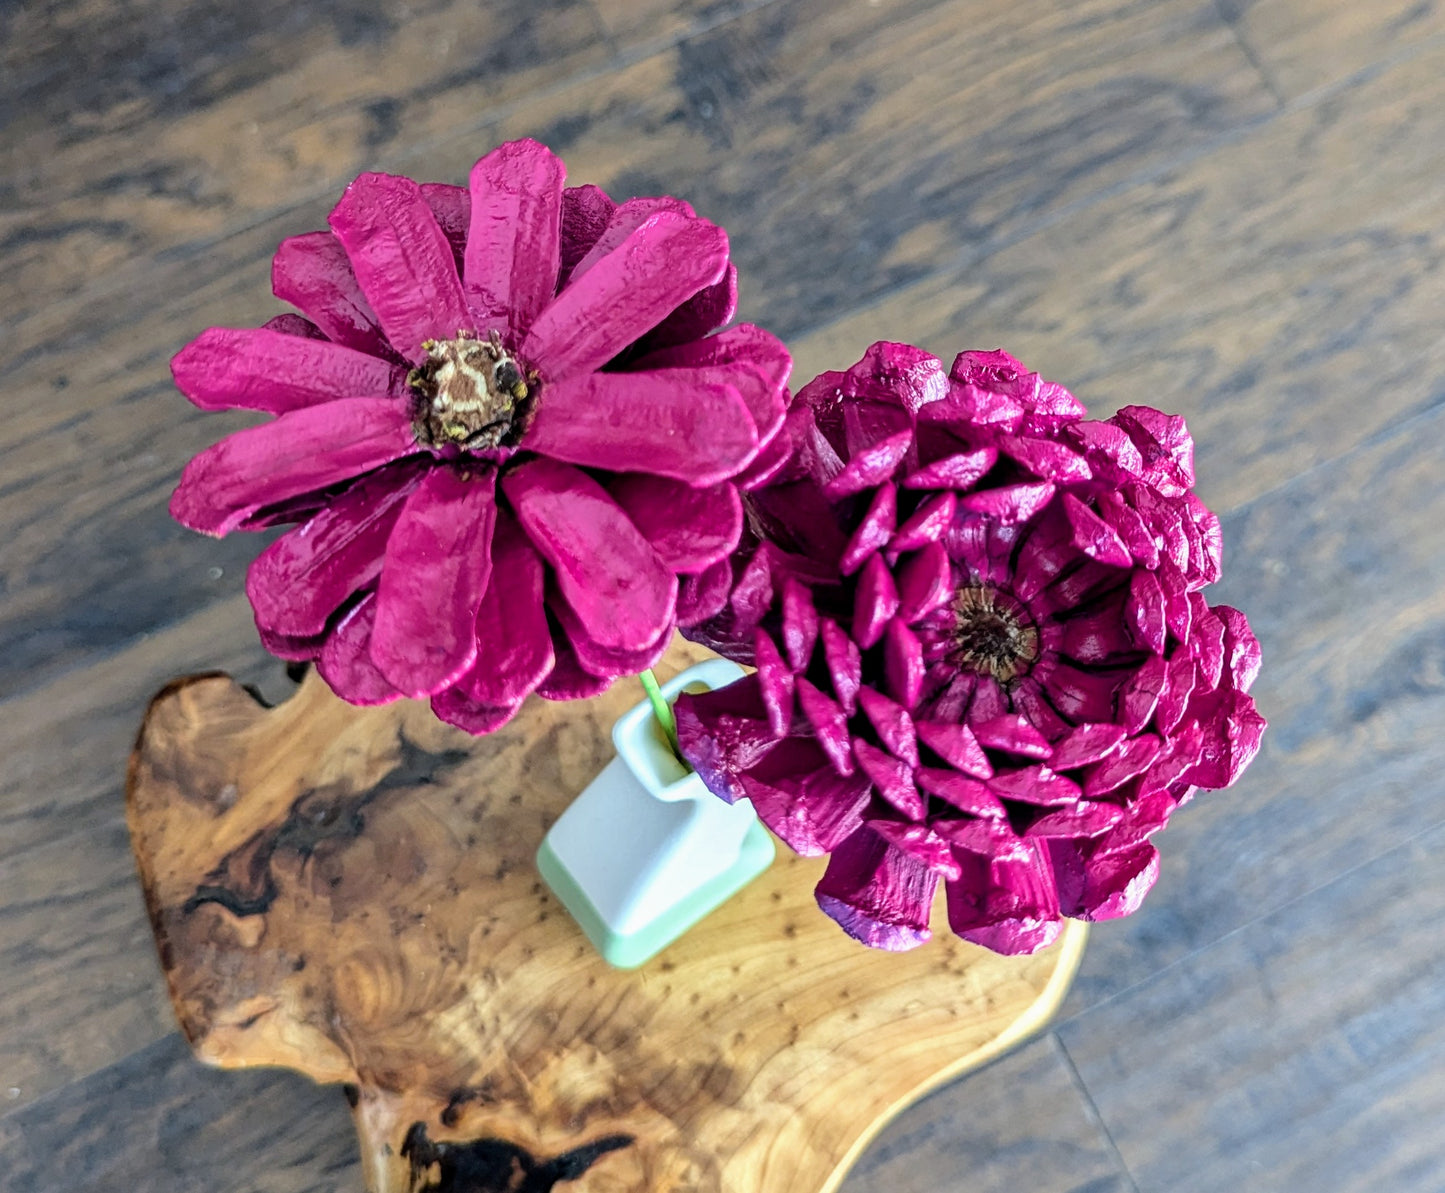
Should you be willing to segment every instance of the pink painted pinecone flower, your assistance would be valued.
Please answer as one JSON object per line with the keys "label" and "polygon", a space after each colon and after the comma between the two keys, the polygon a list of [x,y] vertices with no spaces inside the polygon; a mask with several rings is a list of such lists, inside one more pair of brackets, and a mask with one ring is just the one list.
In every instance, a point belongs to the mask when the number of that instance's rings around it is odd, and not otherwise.
{"label": "pink painted pinecone flower", "polygon": [[274,414],[273,420],[230,436],[189,462],[170,511],[185,526],[214,535],[299,522],[257,557],[246,582],[264,644],[284,658],[309,659],[340,696],[359,705],[429,696],[439,717],[477,733],[502,725],[532,690],[556,700],[590,695],[658,660],[677,623],[677,593],[736,547],[743,523],[738,485],[778,464],[766,450],[785,416],[790,358],[779,340],[747,324],[709,335],[733,316],[737,287],[725,232],[671,197],[615,203],[595,185],[564,189],[564,164],[544,146],[525,140],[502,145],[475,164],[467,189],[366,173],[348,187],[324,230],[283,241],[273,261],[273,292],[299,309],[255,330],[209,329],[179,353],[172,365],[178,387],[201,409],[242,408]]}
{"label": "pink painted pinecone flower", "polygon": [[1199,590],[1220,576],[1221,524],[1191,492],[1193,446],[1182,419],[1137,406],[1096,422],[1064,388],[1041,380],[1004,352],[963,352],[947,374],[939,360],[903,344],[877,344],[848,373],[825,373],[802,390],[785,426],[792,457],[747,499],[751,531],[725,577],[712,581],[706,619],[687,633],[758,671],[722,690],[677,701],[681,748],[714,794],[751,800],[762,819],[799,854],[832,854],[816,893],[822,909],[865,945],[898,950],[925,942],[938,881],[945,883],[949,926],[961,937],[1004,953],[1032,952],[1056,939],[1064,917],[1098,920],[1132,913],[1156,879],[1160,859],[1148,839],[1196,789],[1229,786],[1257,751],[1265,724],[1247,693],[1260,664],[1259,645],[1239,611],[1208,605]]}

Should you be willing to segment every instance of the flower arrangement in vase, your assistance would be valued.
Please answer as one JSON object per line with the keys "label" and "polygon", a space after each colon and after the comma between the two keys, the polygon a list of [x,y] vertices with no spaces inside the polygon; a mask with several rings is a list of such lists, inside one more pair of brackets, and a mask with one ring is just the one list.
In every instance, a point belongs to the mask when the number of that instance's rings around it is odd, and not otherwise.
{"label": "flower arrangement in vase", "polygon": [[210,535],[291,525],[254,560],[246,584],[263,644],[283,659],[309,661],[341,699],[363,705],[427,698],[439,719],[478,735],[503,726],[528,698],[580,700],[652,668],[677,630],[730,659],[680,677],[618,723],[619,757],[539,844],[542,873],[605,957],[637,965],[767,866],[774,848],[753,814],[798,853],[831,855],[818,906],[865,946],[903,950],[923,943],[940,881],[954,932],[998,952],[1029,952],[1052,942],[1064,917],[1099,919],[1135,911],[1159,871],[1150,838],[1197,789],[1231,784],[1256,751],[1264,725],[1247,693],[1260,653],[1242,613],[1208,606],[1199,590],[1220,576],[1220,523],[1193,494],[1192,445],[1182,420],[1133,406],[1104,421],[1002,352],[963,352],[952,367],[909,345],[876,344],[846,373],[826,373],[789,393],[790,354],[776,336],[733,319],[738,287],[725,232],[675,198],[612,199],[596,186],[566,187],[562,161],[535,141],[512,141],[477,161],[466,189],[365,173],[346,190],[324,230],[284,240],[273,261],[273,292],[296,308],[258,329],[208,329],[173,360],[177,386],[201,409],[250,409],[275,417],[218,442],[188,465],[170,506],[179,522]]}

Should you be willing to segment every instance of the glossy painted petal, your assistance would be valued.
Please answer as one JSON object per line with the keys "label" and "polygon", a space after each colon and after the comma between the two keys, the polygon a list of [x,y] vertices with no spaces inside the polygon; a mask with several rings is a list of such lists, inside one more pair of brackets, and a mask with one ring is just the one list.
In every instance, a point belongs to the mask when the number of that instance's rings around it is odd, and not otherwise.
{"label": "glossy painted petal", "polygon": [[999,797],[1044,806],[1056,806],[1075,801],[1080,795],[1080,787],[1071,780],[1043,765],[999,770],[988,781],[990,789]]}
{"label": "glossy painted petal", "polygon": [[968,853],[960,853],[961,878],[947,884],[947,904],[950,927],[959,937],[1006,955],[1032,954],[1054,942],[1062,929],[1058,898],[1051,867],[1043,844],[1032,844],[1028,850],[1019,850],[991,859]]}
{"label": "glossy painted petal", "polygon": [[376,316],[357,282],[343,244],[328,230],[287,237],[279,246],[272,262],[272,292],[307,316],[328,338],[338,344],[373,356],[388,357],[393,352],[380,328]]}
{"label": "glossy painted petal", "polygon": [[856,699],[861,683],[861,656],[858,645],[832,619],[824,618],[819,622],[827,668],[833,691],[847,714],[851,716],[856,706]]}
{"label": "glossy painted petal", "polygon": [[732,589],[732,568],[730,560],[724,559],[698,573],[680,575],[676,612],[679,627],[687,628],[716,617],[725,609]]}
{"label": "glossy painted petal", "polygon": [[470,220],[464,259],[464,290],[478,327],[510,327],[514,333],[523,334],[554,296],[560,265],[561,213],[565,168],[560,158],[535,140],[525,139],[504,143],[475,163],[469,178]]}
{"label": "glossy painted petal", "polygon": [[919,765],[919,754],[913,720],[906,707],[886,697],[872,688],[865,687],[859,690],[859,704],[885,747],[897,758],[913,766]]}
{"label": "glossy painted petal", "polygon": [[865,564],[858,580],[855,599],[853,637],[862,649],[868,650],[881,639],[889,621],[899,609],[900,599],[892,576],[881,556],[873,555]]}
{"label": "glossy painted petal", "polygon": [[791,357],[783,343],[770,333],[750,324],[739,324],[716,335],[695,339],[649,353],[635,361],[632,367],[638,371],[686,369],[697,370],[699,380],[735,387],[747,404],[761,440],[770,438],[781,424],[787,408],[786,386],[792,367]]}
{"label": "glossy painted petal", "polygon": [[1192,696],[1198,675],[1198,668],[1189,652],[1179,651],[1169,660],[1164,687],[1155,710],[1155,727],[1162,734],[1172,734],[1182,719]]}
{"label": "glossy painted petal", "polygon": [[954,858],[958,863],[958,877],[964,877],[963,850],[989,857],[1008,855],[1016,851],[1022,839],[1005,816],[993,819],[969,816],[947,816],[935,818],[932,830],[954,847]]}
{"label": "glossy painted petal", "polygon": [[754,633],[754,655],[760,694],[768,715],[770,727],[774,735],[780,738],[786,736],[791,725],[794,699],[794,675],[784,661],[770,634],[760,628]]}
{"label": "glossy painted petal", "polygon": [[1259,750],[1266,723],[1250,696],[1238,691],[1222,691],[1194,699],[1188,714],[1204,731],[1203,754],[1198,764],[1183,777],[1190,783],[1209,788],[1223,788],[1233,785]]}
{"label": "glossy painted petal", "polygon": [[673,632],[672,623],[664,624],[652,641],[633,647],[622,647],[598,642],[588,628],[567,603],[554,593],[548,600],[548,609],[557,624],[561,626],[577,663],[584,671],[606,679],[635,675],[657,665],[665,653]]}
{"label": "glossy painted petal", "polygon": [[829,865],[815,892],[819,907],[839,924],[847,934],[869,946],[890,951],[906,951],[930,940],[929,919],[938,881],[937,873],[864,827],[833,850]]}
{"label": "glossy painted petal", "polygon": [[896,616],[888,622],[883,641],[883,668],[885,687],[895,700],[908,707],[916,705],[922,693],[926,671],[922,644],[916,634]]}
{"label": "glossy painted petal", "polygon": [[611,677],[600,677],[590,673],[581,667],[565,634],[561,627],[555,627],[552,635],[554,662],[552,670],[539,684],[536,691],[541,698],[557,701],[567,701],[592,698],[607,690],[613,681]]}
{"label": "glossy painted petal", "polygon": [[990,791],[986,783],[952,770],[924,766],[916,769],[913,777],[919,787],[940,798],[969,815],[990,819],[1001,819],[1006,816],[1006,809],[997,795]]}
{"label": "glossy painted petal", "polygon": [[1159,582],[1164,599],[1166,628],[1181,643],[1190,641],[1192,631],[1193,612],[1187,581],[1168,559],[1160,559],[1154,573]]}
{"label": "glossy painted petal", "polygon": [[735,314],[738,298],[737,269],[730,261],[721,279],[712,285],[704,288],[683,303],[639,341],[638,350],[645,353],[660,348],[699,341],[709,333],[727,324]]}
{"label": "glossy painted petal", "polygon": [[422,196],[451,248],[454,262],[459,278],[463,269],[467,235],[469,230],[471,201],[467,187],[441,183],[421,183],[420,188]]}
{"label": "glossy painted petal", "polygon": [[1095,921],[1103,921],[1131,914],[1137,910],[1157,879],[1159,871],[1159,855],[1153,846],[1146,843],[1126,852],[1110,853],[1097,858],[1088,865],[1086,884],[1081,900],[1084,918]]}
{"label": "glossy painted petal", "polygon": [[847,371],[851,378],[870,382],[869,392],[885,394],[912,414],[923,408],[946,397],[948,392],[948,377],[940,359],[912,345],[893,342],[879,342],[869,347],[859,362]]}
{"label": "glossy painted petal", "polygon": [[647,647],[671,624],[677,591],[676,578],[627,516],[596,481],[575,467],[539,458],[508,470],[502,488],[520,523],[539,552],[553,568],[560,593],[594,642],[605,649],[638,650]]}
{"label": "glossy painted petal", "polygon": [[1082,482],[1090,479],[1091,471],[1084,457],[1062,444],[1046,439],[1008,435],[995,436],[993,442],[1003,453],[1040,479],[1062,484]]}
{"label": "glossy painted petal", "polygon": [[888,544],[896,525],[897,508],[896,491],[893,485],[884,483],[877,488],[867,511],[858,523],[843,552],[839,564],[844,575],[851,575],[872,555]]}
{"label": "glossy painted petal", "polygon": [[1019,428],[1025,412],[1025,406],[1015,399],[971,384],[951,384],[947,398],[922,409],[919,414],[920,423],[967,425],[1009,431]]}
{"label": "glossy painted petal", "polygon": [[1234,687],[1241,692],[1248,692],[1258,674],[1262,657],[1260,644],[1251,629],[1245,615],[1233,607],[1221,605],[1212,610],[1224,625],[1224,662]]}
{"label": "glossy painted petal", "polygon": [[573,270],[599,240],[614,216],[617,206],[601,188],[590,183],[577,187],[566,188],[563,192],[561,210],[560,266],[558,288],[565,286]]}
{"label": "glossy painted petal", "polygon": [[1159,565],[1160,557],[1158,545],[1139,512],[1115,492],[1105,491],[1096,495],[1095,499],[1100,515],[1113,529],[1130,553],[1132,559],[1151,570]]}
{"label": "glossy painted petal", "polygon": [[253,561],[248,571],[246,589],[259,624],[274,633],[296,637],[320,636],[333,613],[354,593],[368,586],[380,573],[388,538],[406,500],[422,479],[421,468],[403,463],[370,473],[300,527],[277,539]]}
{"label": "glossy painted petal", "polygon": [[1062,508],[1073,530],[1072,544],[1086,555],[1102,563],[1127,568],[1132,562],[1131,554],[1114,529],[1098,515],[1070,493],[1065,493],[1062,498]]}
{"label": "glossy painted petal", "polygon": [[572,277],[580,278],[606,257],[621,248],[645,222],[663,211],[687,220],[696,219],[695,210],[686,201],[670,196],[643,196],[630,198],[613,208],[608,222],[594,242],[572,271]]}
{"label": "glossy painted petal", "polygon": [[749,676],[719,689],[704,693],[679,695],[674,705],[679,743],[683,755],[698,773],[710,791],[729,802],[746,797],[740,782],[742,775],[751,770],[779,743],[771,728],[756,676]]}
{"label": "glossy painted petal", "polygon": [[259,509],[337,485],[417,450],[408,404],[387,398],[354,398],[298,409],[273,421],[235,433],[191,459],[169,504],[172,517],[191,529],[218,536],[226,534]]}
{"label": "glossy painted petal", "polygon": [[508,723],[522,707],[520,702],[507,706],[492,706],[483,704],[475,700],[460,687],[452,687],[443,690],[432,697],[430,702],[433,713],[442,721],[474,735],[483,735],[493,732]]}
{"label": "glossy painted petal", "polygon": [[1144,461],[1144,478],[1166,496],[1182,495],[1193,487],[1195,479],[1193,463],[1193,442],[1182,417],[1170,416],[1149,407],[1127,406],[1118,411],[1110,421],[1124,430],[1139,449]]}
{"label": "glossy painted petal", "polygon": [[813,736],[840,775],[851,775],[854,769],[847,718],[838,704],[806,679],[800,678],[796,680],[796,694],[800,708],[813,728]]}
{"label": "glossy painted petal", "polygon": [[172,358],[171,367],[176,386],[201,410],[240,408],[280,414],[345,398],[399,396],[405,392],[405,371],[394,364],[324,340],[303,339],[273,330],[209,328]]}
{"label": "glossy painted petal", "polygon": [[470,669],[477,656],[476,619],[491,572],[491,542],[496,519],[495,469],[471,473],[461,468],[434,468],[408,499],[389,538],[377,598],[376,621],[369,650],[386,679],[409,696],[420,699],[450,685]]}
{"label": "glossy painted petal", "polygon": [[478,705],[500,708],[514,707],[550,673],[556,659],[544,604],[546,571],[542,560],[511,516],[500,512],[494,531],[491,548],[492,570],[474,622],[478,656],[474,665],[455,685]]}
{"label": "glossy painted petal", "polygon": [[1193,492],[1185,494],[1185,525],[1194,531],[1192,538],[1197,538],[1198,549],[1191,554],[1191,572],[1198,575],[1205,585],[1219,581],[1222,571],[1223,534],[1220,519],[1201,502]]}
{"label": "glossy painted petal", "polygon": [[1049,741],[1023,716],[1012,712],[984,721],[972,721],[970,727],[981,746],[1019,757],[1048,759],[1053,752]]}
{"label": "glossy painted petal", "polygon": [[1067,428],[1067,437],[1084,452],[1094,474],[1114,484],[1141,476],[1144,469],[1143,457],[1128,435],[1113,423],[1089,420],[1079,422]]}
{"label": "glossy painted petal", "polygon": [[450,245],[416,182],[403,177],[369,172],[351,184],[329,217],[330,226],[345,248],[357,280],[391,345],[407,360],[419,364],[424,358],[423,342],[430,339],[451,339],[461,330],[486,331],[473,325]]}
{"label": "glossy painted petal", "polygon": [[942,759],[965,774],[984,779],[990,778],[994,772],[985,752],[970,728],[966,724],[927,720],[915,720],[918,737]]}
{"label": "glossy painted petal", "polygon": [[944,879],[957,878],[961,872],[951,844],[929,825],[871,815],[865,821],[866,827],[897,849],[916,860]]}
{"label": "glossy painted petal", "polygon": [[648,373],[600,373],[545,387],[522,445],[529,450],[574,464],[623,472],[643,472],[673,478],[701,486],[716,484],[735,475],[757,454],[757,433],[746,406],[735,388],[700,382],[684,369]]}
{"label": "glossy painted petal", "polygon": [[737,546],[743,527],[742,503],[734,486],[726,484],[701,489],[673,479],[630,473],[606,485],[608,491],[668,567],[678,572],[698,572],[725,558]]}
{"label": "glossy painted petal", "polygon": [[877,485],[890,477],[905,458],[912,444],[912,431],[905,430],[881,440],[852,456],[841,471],[824,486],[824,494],[830,499],[838,499]]}
{"label": "glossy painted petal", "polygon": [[1154,713],[1167,681],[1168,664],[1162,656],[1150,656],[1120,689],[1118,706],[1120,725],[1130,734],[1138,733],[1149,721]]}
{"label": "glossy painted petal", "polygon": [[1028,826],[1024,836],[1035,838],[1060,838],[1070,840],[1084,840],[1099,836],[1113,828],[1125,816],[1125,810],[1116,804],[1081,800],[1074,804],[1045,812]]}
{"label": "glossy painted petal", "polygon": [[375,622],[376,604],[375,592],[370,592],[346,614],[328,636],[317,661],[317,672],[341,698],[352,704],[366,706],[389,704],[403,697],[404,693],[391,684],[370,658],[370,644]]}
{"label": "glossy painted petal", "polygon": [[777,744],[758,764],[742,773],[739,786],[766,825],[792,849],[803,856],[816,856],[830,851],[860,829],[865,811],[871,804],[871,784],[865,775],[840,776],[815,743],[805,739],[787,738]]}
{"label": "glossy painted petal", "polygon": [[1051,660],[1043,659],[1028,674],[1015,682],[1009,693],[1010,702],[1014,710],[1021,715],[1048,741],[1055,742],[1067,736],[1072,725],[1062,717],[1046,696],[1042,680],[1047,678],[1046,668]]}
{"label": "glossy painted petal", "polygon": [[[298,314],[286,312],[272,317],[262,325],[261,330],[273,332],[302,339],[328,341],[326,334],[310,320]],[[384,354],[392,354],[388,345]]]}
{"label": "glossy painted petal", "polygon": [[1004,525],[1025,522],[1042,510],[1054,493],[1056,487],[1050,482],[1010,484],[999,488],[972,492],[959,499],[961,507],[997,520]]}
{"label": "glossy painted petal", "polygon": [[1039,386],[1030,408],[1026,424],[1054,429],[1065,423],[1072,423],[1087,416],[1087,408],[1061,385],[1041,379]]}
{"label": "glossy painted petal", "polygon": [[279,634],[269,631],[258,623],[256,627],[259,640],[264,649],[277,658],[289,661],[300,662],[316,660],[326,643],[326,634],[302,638]]}
{"label": "glossy painted petal", "polygon": [[1085,776],[1083,786],[1084,795],[1092,799],[1116,790],[1129,780],[1147,771],[1160,752],[1161,740],[1153,734],[1146,734],[1131,739],[1120,749],[1091,767]]}
{"label": "glossy painted petal", "polygon": [[[777,480],[795,461],[794,449],[784,429],[780,431],[767,440],[751,463],[733,479],[741,492],[747,492],[763,487]],[[760,427],[759,433],[761,439],[765,434]]]}
{"label": "glossy painted petal", "polygon": [[1050,763],[1051,767],[1058,771],[1075,768],[1103,759],[1118,749],[1127,736],[1123,727],[1110,723],[1091,723],[1077,726],[1069,735],[1056,745]]}
{"label": "glossy painted petal", "polygon": [[997,449],[990,447],[982,447],[976,450],[957,453],[941,458],[907,475],[901,484],[904,489],[924,489],[947,488],[966,490],[971,488],[995,465],[998,454]]}
{"label": "glossy painted petal", "polygon": [[700,290],[718,281],[728,264],[727,234],[713,224],[664,210],[646,219],[621,245],[571,281],[551,305],[535,320],[521,347],[521,355],[552,384],[596,370]]}
{"label": "glossy painted petal", "polygon": [[888,544],[890,550],[899,552],[915,550],[929,544],[936,544],[953,522],[957,507],[957,498],[953,492],[943,492],[926,499],[895,533]]}
{"label": "glossy painted petal", "polygon": [[1131,631],[1140,646],[1161,655],[1165,648],[1166,621],[1164,596],[1158,580],[1153,573],[1146,571],[1135,571],[1130,579],[1130,594],[1126,606]]}
{"label": "glossy painted petal", "polygon": [[911,554],[893,570],[900,601],[897,616],[906,624],[913,624],[932,611],[941,607],[951,598],[953,590],[952,571],[947,551],[939,543],[928,543],[920,551]]}
{"label": "glossy painted petal", "polygon": [[791,577],[784,579],[782,595],[782,637],[789,665],[795,673],[805,672],[812,656],[819,632],[819,620],[809,589]]}
{"label": "glossy painted petal", "polygon": [[959,382],[975,386],[991,394],[1016,398],[1026,409],[1032,409],[1038,397],[1041,379],[1016,358],[1002,349],[989,350],[966,350],[957,355],[950,369],[950,377]]}
{"label": "glossy painted petal", "polygon": [[913,767],[859,738],[853,741],[853,753],[860,768],[873,782],[879,796],[909,820],[921,820],[927,812],[927,801],[918,791],[913,780]]}

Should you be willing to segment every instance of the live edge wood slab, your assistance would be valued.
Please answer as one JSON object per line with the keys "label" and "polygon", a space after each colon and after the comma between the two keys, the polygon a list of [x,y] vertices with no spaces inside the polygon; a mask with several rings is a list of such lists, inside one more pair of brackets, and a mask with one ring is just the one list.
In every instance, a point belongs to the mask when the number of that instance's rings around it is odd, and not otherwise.
{"label": "live edge wood slab", "polygon": [[[268,708],[223,674],[178,679],[154,698],[139,736],[128,774],[128,818],[163,968],[181,1028],[201,1060],[223,1067],[282,1065],[347,1088],[372,1193],[543,1193],[562,1181],[582,1193],[828,1193],[886,1119],[928,1090],[996,1056],[1043,1025],[1060,1002],[1081,955],[1086,932],[1075,925],[1054,948],[1032,958],[1002,958],[950,938],[940,918],[933,943],[905,955],[876,954],[853,943],[816,909],[811,892],[823,863],[781,854],[764,876],[640,969],[622,973],[605,965],[540,881],[532,857],[547,827],[611,755],[610,725],[641,693],[625,681],[597,700],[560,705],[534,699],[504,731],[476,740],[438,723],[423,703],[360,710],[338,701],[313,674],[279,707]],[[669,675],[703,654],[679,641],[660,670]]]}

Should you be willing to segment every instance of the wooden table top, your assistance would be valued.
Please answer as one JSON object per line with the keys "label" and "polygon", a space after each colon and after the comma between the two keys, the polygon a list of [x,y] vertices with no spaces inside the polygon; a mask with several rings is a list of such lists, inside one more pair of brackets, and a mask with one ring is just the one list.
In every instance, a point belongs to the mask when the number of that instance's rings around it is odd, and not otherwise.
{"label": "wooden table top", "polygon": [[728,228],[744,282],[740,313],[789,339],[801,378],[852,362],[872,339],[906,338],[940,354],[1002,345],[1103,413],[1138,402],[1185,414],[1198,443],[1199,494],[1224,517],[1227,577],[1210,598],[1246,608],[1266,652],[1256,697],[1273,724],[1260,758],[1236,788],[1197,800],[1162,837],[1163,877],[1138,916],[1097,929],[1060,1020],[1036,1041],[908,1111],[863,1154],[846,1192],[1432,1190],[1445,1186],[1445,1002],[1439,922],[1445,896],[1445,8],[1437,0],[480,0],[198,0],[42,0],[0,6],[0,933],[0,1192],[356,1190],[361,1167],[345,1104],[287,1072],[218,1073],[196,1065],[176,1034],[124,828],[123,769],[145,701],[171,676],[217,667],[280,697],[289,685],[256,644],[241,583],[255,540],[208,541],[169,523],[165,501],[185,459],[243,419],[196,413],[170,387],[166,359],[205,325],[252,325],[273,314],[268,257],[281,236],[317,227],[344,182],[369,167],[455,182],[496,141],[533,134],[565,156],[571,177],[623,194],[673,192]]}

